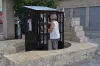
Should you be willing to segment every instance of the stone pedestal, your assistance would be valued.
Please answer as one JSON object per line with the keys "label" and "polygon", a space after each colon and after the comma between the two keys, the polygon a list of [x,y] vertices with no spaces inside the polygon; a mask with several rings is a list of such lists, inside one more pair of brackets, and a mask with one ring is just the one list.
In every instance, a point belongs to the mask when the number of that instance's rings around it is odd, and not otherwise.
{"label": "stone pedestal", "polygon": [[14,28],[15,30],[14,23],[14,17],[13,4],[13,0],[2,0],[2,6],[3,10],[2,8],[3,12],[2,10],[3,14],[3,34],[5,39],[13,39],[15,35],[15,31]]}
{"label": "stone pedestal", "polygon": [[83,28],[84,27],[80,26],[80,18],[67,18],[69,19],[65,19],[65,23],[64,28],[65,32],[64,35],[65,33],[64,39],[68,41],[73,41],[81,43],[86,42],[88,42],[88,39],[85,35],[85,31],[84,33]]}

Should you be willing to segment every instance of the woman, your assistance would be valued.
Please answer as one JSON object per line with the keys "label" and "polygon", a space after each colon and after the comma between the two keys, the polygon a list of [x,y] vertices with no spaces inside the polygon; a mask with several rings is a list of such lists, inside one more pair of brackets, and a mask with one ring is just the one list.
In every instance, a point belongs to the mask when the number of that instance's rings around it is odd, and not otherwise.
{"label": "woman", "polygon": [[54,50],[58,49],[58,41],[60,37],[59,29],[59,25],[57,21],[57,17],[56,14],[52,14],[50,17],[51,21],[51,24],[49,29],[48,30],[49,34],[50,32],[50,38],[52,46],[52,50]]}

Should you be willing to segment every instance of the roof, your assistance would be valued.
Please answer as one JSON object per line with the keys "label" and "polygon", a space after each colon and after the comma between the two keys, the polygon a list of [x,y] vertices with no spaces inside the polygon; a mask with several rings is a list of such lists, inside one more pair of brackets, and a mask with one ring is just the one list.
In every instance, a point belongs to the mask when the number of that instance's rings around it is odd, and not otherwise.
{"label": "roof", "polygon": [[24,6],[24,7],[35,10],[42,11],[58,11],[56,9],[43,6]]}

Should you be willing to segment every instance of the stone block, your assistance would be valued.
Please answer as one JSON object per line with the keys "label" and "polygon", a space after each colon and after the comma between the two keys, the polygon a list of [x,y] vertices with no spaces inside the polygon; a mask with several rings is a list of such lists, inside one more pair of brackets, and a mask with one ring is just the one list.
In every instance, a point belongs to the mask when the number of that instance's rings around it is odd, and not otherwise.
{"label": "stone block", "polygon": [[77,32],[71,32],[73,33],[72,36],[80,37],[85,36],[85,32],[84,31],[81,31]]}
{"label": "stone block", "polygon": [[89,38],[85,36],[84,42],[88,42],[89,40]]}
{"label": "stone block", "polygon": [[71,38],[73,37],[69,36],[64,36],[64,40],[71,41]]}
{"label": "stone block", "polygon": [[64,32],[64,37],[71,36],[72,36],[72,32]]}
{"label": "stone block", "polygon": [[76,38],[75,41],[80,43],[84,43],[85,41],[84,42],[85,38],[83,37],[79,37],[81,38]]}
{"label": "stone block", "polygon": [[70,26],[76,27],[74,26],[80,26],[80,19],[78,18],[72,18],[71,23],[70,21]]}
{"label": "stone block", "polygon": [[81,25],[79,24],[81,23],[77,21],[73,21],[72,23],[71,21],[71,26],[73,27]]}
{"label": "stone block", "polygon": [[81,43],[85,43],[88,42],[88,37],[83,36],[81,37],[73,37],[72,40],[73,41]]}
{"label": "stone block", "polygon": [[65,18],[64,20],[67,25],[69,21],[69,24],[71,22],[71,18]]}
{"label": "stone block", "polygon": [[65,18],[65,22],[64,25],[73,26],[73,27],[76,26],[80,26],[80,18],[67,18],[66,20]]}
{"label": "stone block", "polygon": [[71,32],[78,32],[83,31],[83,27],[81,26],[74,26],[76,27],[71,27]]}
{"label": "stone block", "polygon": [[65,27],[64,25],[64,32],[70,32],[71,31],[71,27],[66,25]]}
{"label": "stone block", "polygon": [[79,17],[76,17],[72,18],[72,21],[80,21],[80,18]]}
{"label": "stone block", "polygon": [[70,32],[70,28],[71,30],[70,26],[70,22],[65,22],[64,24],[64,28],[65,32]]}

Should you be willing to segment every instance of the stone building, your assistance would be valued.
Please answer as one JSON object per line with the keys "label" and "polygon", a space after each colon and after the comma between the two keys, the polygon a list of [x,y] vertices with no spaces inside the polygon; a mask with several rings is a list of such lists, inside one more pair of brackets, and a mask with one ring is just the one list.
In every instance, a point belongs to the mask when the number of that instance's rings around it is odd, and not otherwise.
{"label": "stone building", "polygon": [[65,11],[67,17],[80,17],[81,25],[85,28],[89,29],[90,30],[98,30],[99,32],[100,28],[100,0],[62,0],[60,7],[60,8],[64,8],[64,12]]}

